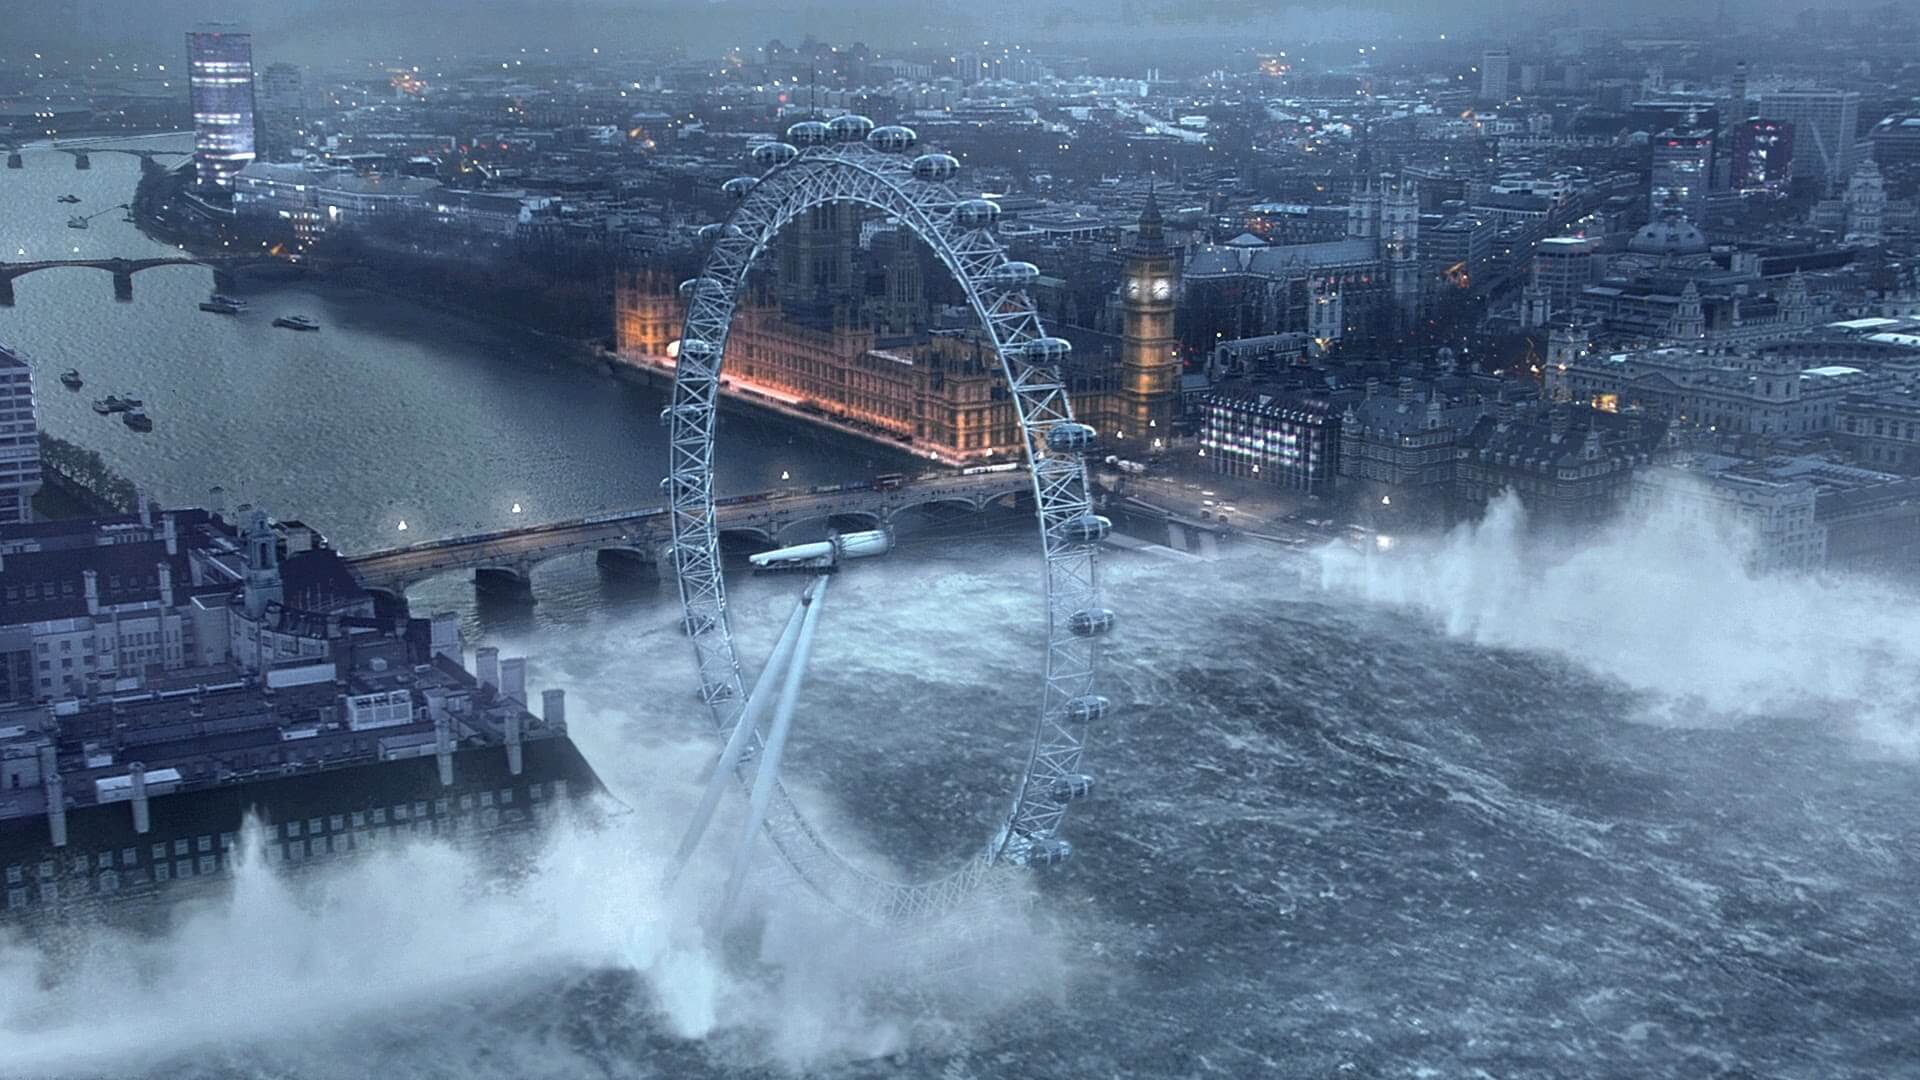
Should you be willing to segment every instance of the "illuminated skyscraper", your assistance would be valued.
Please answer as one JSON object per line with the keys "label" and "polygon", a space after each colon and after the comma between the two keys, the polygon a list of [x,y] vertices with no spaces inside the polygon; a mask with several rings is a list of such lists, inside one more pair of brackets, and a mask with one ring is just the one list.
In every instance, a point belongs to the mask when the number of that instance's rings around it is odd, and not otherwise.
{"label": "illuminated skyscraper", "polygon": [[255,105],[250,34],[209,28],[188,33],[190,99],[195,127],[195,160],[197,175],[202,186],[230,189],[233,175],[255,159]]}
{"label": "illuminated skyscraper", "polygon": [[1705,222],[1713,145],[1711,129],[1698,129],[1664,131],[1652,140],[1649,201],[1650,213],[1657,218],[1662,209],[1670,205],[1678,206],[1697,227]]}
{"label": "illuminated skyscraper", "polygon": [[1736,124],[1733,130],[1730,177],[1730,189],[1741,192],[1764,191],[1784,191],[1790,184],[1794,137],[1792,124],[1763,118],[1752,118]]}

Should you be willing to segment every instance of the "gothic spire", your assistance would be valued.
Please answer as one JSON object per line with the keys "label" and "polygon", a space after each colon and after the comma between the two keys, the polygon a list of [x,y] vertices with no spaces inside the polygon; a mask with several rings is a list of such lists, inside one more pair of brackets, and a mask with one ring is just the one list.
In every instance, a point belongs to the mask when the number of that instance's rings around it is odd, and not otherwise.
{"label": "gothic spire", "polygon": [[1154,182],[1150,180],[1149,190],[1145,206],[1139,219],[1135,250],[1142,252],[1156,252],[1164,250],[1165,244],[1162,218],[1159,210]]}

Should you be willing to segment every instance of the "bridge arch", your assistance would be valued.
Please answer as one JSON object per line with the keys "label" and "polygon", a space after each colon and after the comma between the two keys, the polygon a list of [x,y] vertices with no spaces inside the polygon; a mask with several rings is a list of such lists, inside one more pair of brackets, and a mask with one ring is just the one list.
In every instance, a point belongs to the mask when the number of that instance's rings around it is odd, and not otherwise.
{"label": "bridge arch", "polygon": [[117,300],[131,300],[133,274],[162,267],[185,266],[205,267],[214,273],[216,282],[240,269],[273,264],[279,261],[270,256],[212,256],[183,255],[133,259],[119,257],[96,259],[84,258],[11,262],[0,262],[0,306],[12,306],[15,302],[14,281],[29,274],[56,269],[89,269],[103,271],[111,275]]}
{"label": "bridge arch", "polygon": [[753,265],[784,227],[817,205],[854,204],[876,209],[910,229],[955,277],[999,358],[1022,426],[1045,569],[1043,675],[1026,761],[1001,827],[973,859],[947,876],[920,882],[891,882],[850,865],[800,813],[783,787],[776,785],[766,821],[767,836],[801,879],[836,908],[873,921],[892,921],[951,910],[961,904],[1001,864],[1052,861],[1071,851],[1056,835],[1069,800],[1085,790],[1081,768],[1087,722],[1105,713],[1106,701],[1091,693],[1098,635],[1071,628],[1112,624],[1086,617],[1099,609],[1093,548],[1108,526],[1091,513],[1082,451],[1091,432],[1074,420],[1061,366],[1068,343],[1046,335],[1028,290],[1038,272],[1029,264],[1010,262],[993,231],[999,207],[987,200],[961,198],[947,184],[959,164],[947,155],[903,156],[916,139],[903,127],[875,129],[864,118],[842,117],[830,125],[804,121],[788,133],[806,148],[778,142],[755,150],[765,174],[729,180],[724,188],[741,201],[728,220],[703,231],[713,245],[700,276],[690,281],[672,404],[665,415],[670,431],[669,486],[679,588],[698,663],[702,695],[719,730],[730,731],[748,699],[728,620],[712,480],[717,392],[735,305]]}

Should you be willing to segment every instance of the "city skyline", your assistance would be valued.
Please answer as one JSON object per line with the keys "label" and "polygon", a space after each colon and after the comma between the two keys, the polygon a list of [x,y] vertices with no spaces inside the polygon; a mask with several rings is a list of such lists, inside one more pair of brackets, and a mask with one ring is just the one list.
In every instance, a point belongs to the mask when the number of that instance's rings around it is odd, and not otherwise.
{"label": "city skyline", "polygon": [[0,712],[0,1075],[320,1079],[356,1075],[997,1078],[1900,1075],[1913,1055],[1920,688],[1920,14],[1890,3],[1555,6],[1003,3],[964,7],[425,0],[416,5],[82,0],[32,20],[0,14]]}

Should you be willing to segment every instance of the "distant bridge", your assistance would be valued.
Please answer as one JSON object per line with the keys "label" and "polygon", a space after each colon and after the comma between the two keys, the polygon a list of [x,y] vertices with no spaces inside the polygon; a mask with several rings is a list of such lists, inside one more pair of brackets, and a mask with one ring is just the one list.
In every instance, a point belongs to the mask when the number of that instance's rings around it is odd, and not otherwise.
{"label": "distant bridge", "polygon": [[[432,541],[349,557],[346,562],[364,587],[398,597],[427,579],[449,572],[472,571],[478,584],[528,590],[534,566],[560,556],[590,552],[655,566],[664,577],[672,568],[670,510],[663,505],[566,521]],[[889,488],[850,485],[786,493],[764,493],[718,500],[716,510],[722,533],[753,541],[764,548],[776,545],[785,531],[799,524],[857,517],[867,529],[886,525],[902,510],[942,504],[959,505],[977,512],[998,501],[1011,501],[1032,493],[1032,478],[1024,469],[980,474],[923,477]]]}
{"label": "distant bridge", "polygon": [[[54,143],[49,149],[73,155],[76,170],[89,170],[91,166],[91,155],[105,153],[120,153],[141,158],[144,163],[151,163],[156,157],[165,156],[191,157],[193,152],[189,150],[143,149],[120,147],[59,145]],[[7,168],[19,169],[24,167],[24,157],[18,144],[0,143],[0,150],[7,154]]]}
{"label": "distant bridge", "polygon": [[131,301],[133,295],[132,276],[137,272],[163,266],[196,265],[210,267],[214,272],[216,289],[224,291],[231,287],[231,274],[239,269],[284,261],[268,255],[181,255],[137,259],[119,258],[45,260],[17,262],[0,262],[0,306],[13,306],[15,302],[14,280],[23,275],[43,270],[72,267],[92,268],[107,271],[112,275],[115,299],[124,302]]}

